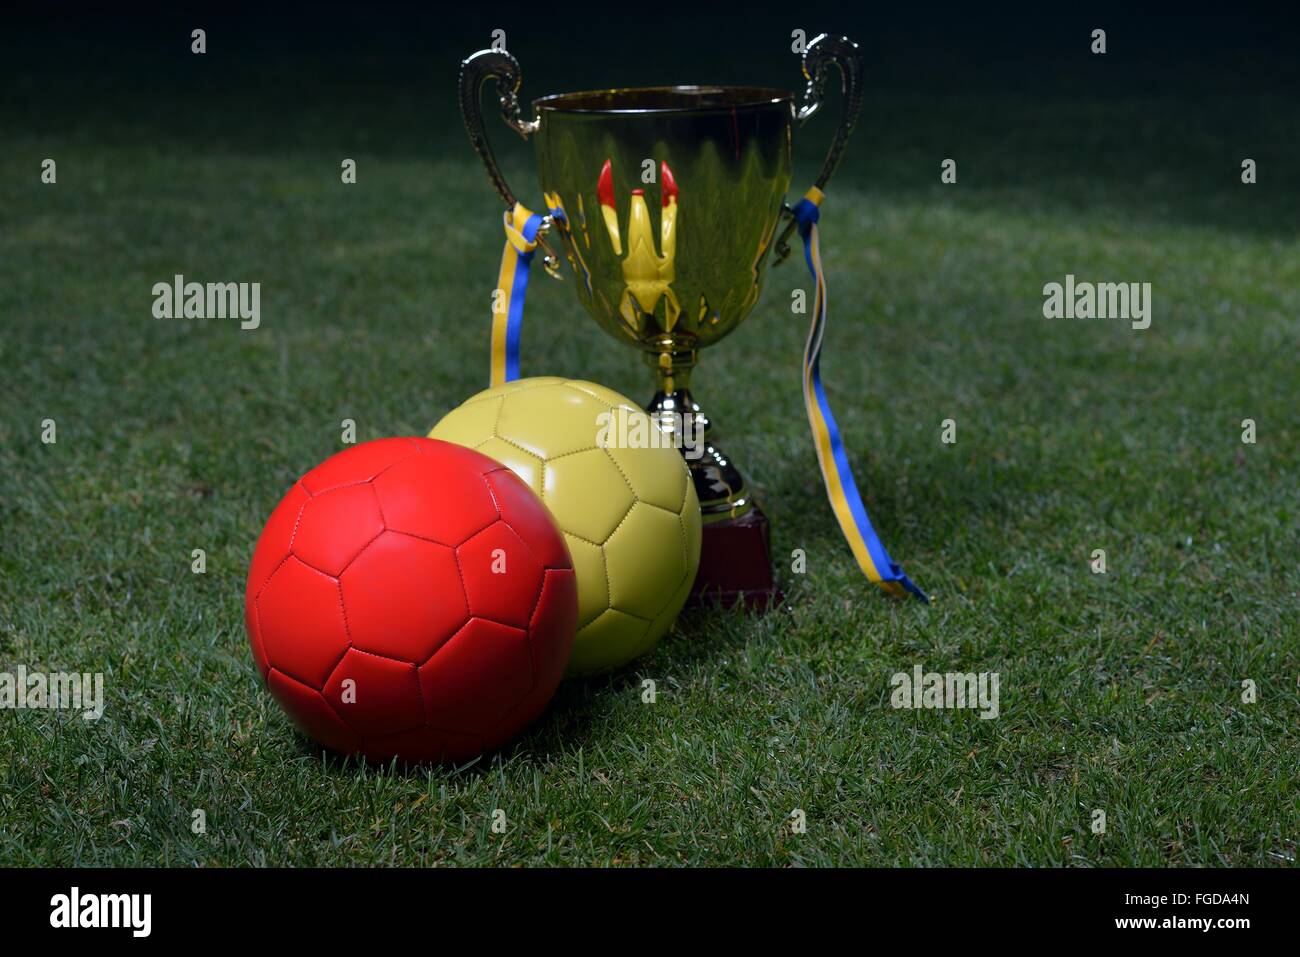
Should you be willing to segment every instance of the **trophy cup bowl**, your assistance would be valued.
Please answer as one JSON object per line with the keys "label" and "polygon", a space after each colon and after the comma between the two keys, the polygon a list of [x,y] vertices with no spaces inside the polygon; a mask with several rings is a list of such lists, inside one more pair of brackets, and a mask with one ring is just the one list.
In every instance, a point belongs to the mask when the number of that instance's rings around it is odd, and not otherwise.
{"label": "trophy cup bowl", "polygon": [[518,62],[505,50],[482,50],[461,63],[460,101],[467,132],[508,210],[518,202],[502,176],[488,142],[481,109],[484,84],[493,79],[505,124],[536,143],[540,183],[547,211],[539,236],[548,273],[556,275],[559,260],[546,237],[557,236],[572,270],[579,301],[607,334],[639,349],[654,372],[657,389],[646,410],[684,453],[699,497],[705,532],[697,594],[715,593],[724,600],[775,598],[766,520],[749,495],[743,475],[715,443],[713,423],[694,400],[690,380],[701,349],[721,341],[747,318],[759,298],[770,251],[779,263],[789,252],[787,241],[795,225],[786,194],[790,184],[793,129],[819,110],[830,66],[838,68],[843,86],[843,117],[815,187],[822,189],[837,165],[855,122],[861,100],[861,67],[855,43],[823,34],[807,45],[802,62],[808,89],[801,107],[791,92],[766,87],[684,86],[600,90],[546,96],[534,101],[534,118],[522,118],[518,97],[521,79]]}

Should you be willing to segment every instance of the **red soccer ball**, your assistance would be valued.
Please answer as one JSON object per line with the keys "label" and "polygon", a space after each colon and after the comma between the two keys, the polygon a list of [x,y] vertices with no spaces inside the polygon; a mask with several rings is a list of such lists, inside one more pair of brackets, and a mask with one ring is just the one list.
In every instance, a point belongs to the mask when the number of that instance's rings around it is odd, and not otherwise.
{"label": "red soccer ball", "polygon": [[461,761],[499,747],[538,716],[558,686],[570,654],[577,618],[576,578],[563,538],[539,497],[509,469],[473,450],[427,438],[395,438],[368,442],[336,454],[300,478],[273,511],[255,548],[246,588],[245,617],[253,657],[271,693],[304,731],[331,750],[378,759]]}

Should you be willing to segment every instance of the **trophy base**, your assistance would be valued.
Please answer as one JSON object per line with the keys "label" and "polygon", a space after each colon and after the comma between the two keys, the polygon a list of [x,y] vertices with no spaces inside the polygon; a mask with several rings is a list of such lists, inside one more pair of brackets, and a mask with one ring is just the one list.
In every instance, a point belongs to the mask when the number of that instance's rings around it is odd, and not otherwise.
{"label": "trophy base", "polygon": [[739,517],[706,522],[703,527],[700,564],[695,583],[687,601],[687,607],[718,606],[729,608],[742,604],[749,608],[762,611],[778,606],[784,598],[774,579],[768,519],[757,505],[751,503],[747,511]]}

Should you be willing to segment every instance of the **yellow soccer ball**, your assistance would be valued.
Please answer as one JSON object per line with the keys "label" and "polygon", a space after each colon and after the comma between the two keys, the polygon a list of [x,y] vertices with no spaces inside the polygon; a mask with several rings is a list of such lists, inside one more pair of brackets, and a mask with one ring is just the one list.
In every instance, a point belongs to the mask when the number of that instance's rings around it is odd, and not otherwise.
{"label": "yellow soccer ball", "polygon": [[550,377],[520,379],[476,394],[444,417],[428,436],[473,448],[508,466],[540,495],[564,534],[578,578],[579,625],[567,673],[578,676],[615,668],[651,650],[671,627],[689,594],[698,569],[701,543],[701,516],[698,500],[683,457],[676,449],[645,440],[654,428],[647,415],[623,395],[591,382]]}

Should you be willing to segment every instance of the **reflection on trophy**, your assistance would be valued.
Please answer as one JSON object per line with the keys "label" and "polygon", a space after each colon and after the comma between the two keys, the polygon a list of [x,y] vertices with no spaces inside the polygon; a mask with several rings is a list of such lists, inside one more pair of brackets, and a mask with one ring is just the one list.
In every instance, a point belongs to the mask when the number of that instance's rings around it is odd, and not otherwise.
{"label": "reflection on trophy", "polygon": [[[766,518],[755,504],[740,471],[715,441],[713,423],[694,399],[690,382],[701,349],[722,340],[750,314],[759,296],[770,250],[781,262],[796,222],[784,199],[791,180],[791,131],[818,110],[831,65],[842,75],[844,114],[815,187],[821,189],[834,171],[855,122],[861,98],[861,69],[856,47],[850,40],[822,35],[808,45],[802,64],[808,83],[805,103],[797,107],[792,92],[759,87],[687,86],[592,91],[547,96],[534,101],[535,117],[524,119],[517,97],[521,79],[518,63],[507,51],[481,50],[462,63],[460,104],[470,138],[508,209],[516,209],[517,200],[503,178],[487,141],[481,110],[482,87],[493,78],[506,124],[536,143],[540,183],[547,211],[537,235],[549,273],[559,268],[549,237],[558,237],[576,279],[575,288],[584,307],[609,334],[640,349],[656,375],[656,391],[646,407],[661,429],[679,432],[706,522],[697,593],[723,599],[768,601],[775,597]],[[695,436],[703,437],[703,449],[690,449]]]}

